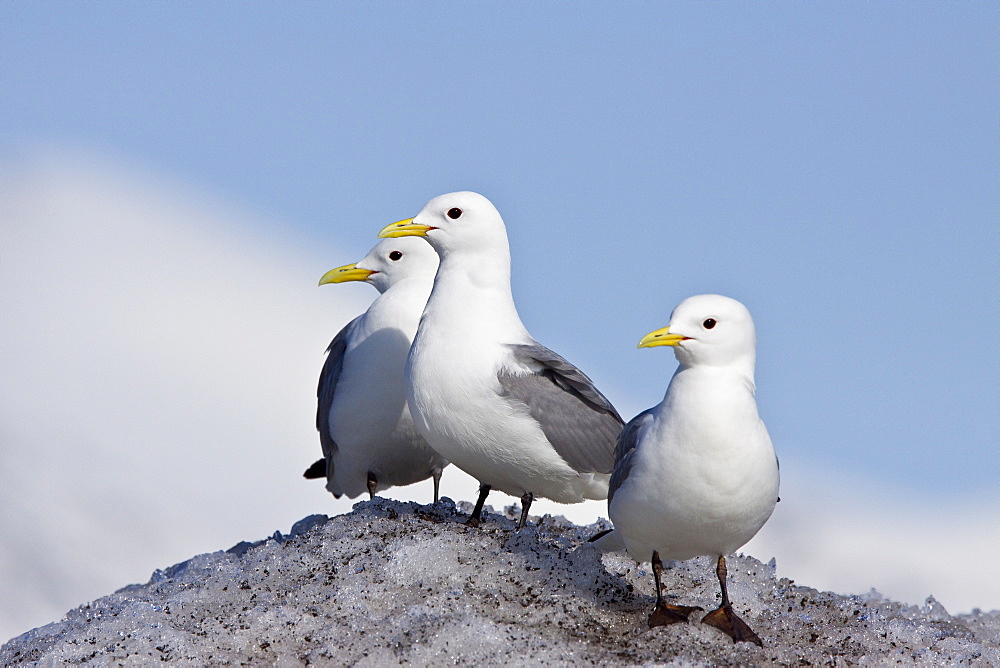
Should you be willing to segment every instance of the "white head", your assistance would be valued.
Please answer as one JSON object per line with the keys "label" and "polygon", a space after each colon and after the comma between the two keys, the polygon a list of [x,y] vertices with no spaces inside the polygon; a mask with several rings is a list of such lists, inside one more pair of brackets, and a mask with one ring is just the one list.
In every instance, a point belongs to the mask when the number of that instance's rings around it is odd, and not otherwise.
{"label": "white head", "polygon": [[639,347],[672,346],[678,360],[682,366],[743,366],[752,377],[754,367],[756,338],[753,320],[747,308],[737,300],[719,295],[708,294],[694,296],[684,300],[673,310],[668,327],[648,333],[639,343]]}
{"label": "white head", "polygon": [[395,284],[403,280],[414,278],[432,281],[437,270],[439,260],[436,252],[423,239],[409,237],[407,238],[385,239],[376,244],[360,262],[332,269],[321,278],[319,284],[364,281],[374,286],[382,294]]}
{"label": "white head", "polygon": [[465,191],[446,194],[431,199],[416,217],[388,225],[380,231],[379,236],[385,238],[412,236],[423,236],[443,259],[455,252],[465,257],[479,255],[495,258],[501,257],[509,259],[509,247],[504,223],[498,211],[488,199],[477,193]]}

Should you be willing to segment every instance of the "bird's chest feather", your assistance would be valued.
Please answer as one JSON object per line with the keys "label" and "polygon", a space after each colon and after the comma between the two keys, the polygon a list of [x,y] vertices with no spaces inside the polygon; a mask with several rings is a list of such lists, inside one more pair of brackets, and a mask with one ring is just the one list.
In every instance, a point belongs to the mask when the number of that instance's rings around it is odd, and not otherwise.
{"label": "bird's chest feather", "polygon": [[495,403],[499,400],[499,383],[496,376],[498,365],[489,359],[488,352],[481,347],[471,346],[460,338],[442,340],[432,337],[422,337],[418,334],[411,349],[407,365],[407,371],[412,409],[420,415],[422,420],[436,428],[454,429],[452,417],[456,415],[466,416],[462,423],[465,429],[479,430],[477,416],[486,417],[496,411]]}
{"label": "bird's chest feather", "polygon": [[497,375],[509,350],[508,343],[530,339],[513,309],[508,293],[490,291],[454,279],[442,280],[440,276],[422,316],[408,357],[406,371],[413,402],[417,410],[426,415],[444,416],[446,422],[448,413],[456,410],[465,415],[499,410],[500,390]]}
{"label": "bird's chest feather", "polygon": [[756,495],[767,496],[770,492],[759,489],[757,482],[774,466],[774,455],[766,430],[758,417],[752,395],[744,388],[715,386],[712,391],[700,393],[696,384],[672,396],[668,393],[636,454],[638,475],[643,478],[639,487],[657,504],[672,503],[699,511],[704,507],[711,507],[716,512],[738,509]]}

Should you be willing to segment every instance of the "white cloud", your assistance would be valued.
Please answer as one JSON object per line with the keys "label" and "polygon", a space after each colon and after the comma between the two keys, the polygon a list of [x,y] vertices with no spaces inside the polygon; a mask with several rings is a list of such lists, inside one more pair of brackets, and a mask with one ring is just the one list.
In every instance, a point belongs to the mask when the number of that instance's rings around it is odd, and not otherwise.
{"label": "white cloud", "polygon": [[967,612],[974,608],[1000,609],[1000,581],[981,565],[1000,552],[1000,504],[997,499],[943,499],[933,496],[923,499],[908,497],[883,482],[838,478],[808,466],[788,466],[783,459],[782,499],[769,523],[743,550],[765,561],[775,555],[780,575],[794,579],[798,584],[843,593],[866,593],[872,588],[893,599],[917,605],[931,594],[952,613]]}
{"label": "white cloud", "polygon": [[3,222],[0,268],[0,310],[3,314],[0,390],[0,488],[4,497],[0,517],[0,630],[5,636],[54,619],[74,605],[128,583],[147,579],[152,569],[283,528],[307,513],[349,508],[300,476],[319,451],[313,423],[316,379],[329,338],[376,294],[357,290],[318,289],[315,282],[327,268],[357,259],[341,252],[334,257],[310,257],[264,232],[267,226],[236,210],[224,210],[200,195],[106,162],[47,154],[4,167],[0,176],[0,218]]}
{"label": "white cloud", "polygon": [[[375,296],[374,291],[316,287],[317,277],[330,267],[359,259],[339,250],[326,257],[290,244],[253,215],[209,201],[204,195],[102,159],[39,152],[27,160],[0,166],[0,366],[0,640],[60,617],[67,609],[129,583],[146,581],[153,569],[282,529],[309,513],[343,513],[353,502],[332,500],[319,483],[302,480],[301,472],[320,453],[313,423],[316,378],[330,337]],[[1000,546],[995,507],[974,512],[961,505],[934,511],[877,488],[854,492],[795,483],[815,474],[785,465],[783,501],[771,522],[746,550],[762,559],[777,556],[780,573],[806,585],[843,591],[878,590],[913,602],[933,592],[950,610],[1000,606],[1000,584],[979,577],[971,567]],[[533,509],[588,523],[606,511],[602,502],[565,506],[538,500]],[[452,468],[445,472],[441,492],[458,500],[475,500],[476,482]],[[428,501],[431,495],[429,483],[391,491],[390,497]],[[499,508],[516,500],[496,493],[490,503]]]}

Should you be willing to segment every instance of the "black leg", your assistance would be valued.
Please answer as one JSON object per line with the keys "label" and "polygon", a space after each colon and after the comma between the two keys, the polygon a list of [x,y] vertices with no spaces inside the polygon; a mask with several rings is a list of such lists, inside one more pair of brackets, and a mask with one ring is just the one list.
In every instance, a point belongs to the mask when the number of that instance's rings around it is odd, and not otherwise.
{"label": "black leg", "polygon": [[733,610],[729,600],[726,581],[727,577],[727,570],[724,556],[720,556],[717,563],[716,573],[721,587],[722,601],[720,607],[706,615],[702,621],[722,631],[731,637],[734,642],[751,642],[759,646],[763,646],[762,640],[757,635]]}
{"label": "black leg", "polygon": [[530,492],[526,492],[521,496],[522,509],[520,519],[517,526],[517,531],[524,527],[527,521],[529,509],[533,499],[533,494]]}
{"label": "black leg", "polygon": [[726,563],[724,556],[720,556],[717,561],[716,574],[720,584],[722,601],[722,607],[731,606],[731,604],[728,596],[727,581],[728,573]]}
{"label": "black leg", "polygon": [[599,532],[587,540],[588,543],[592,543],[597,541],[601,538],[611,533],[614,529],[608,529]]}
{"label": "black leg", "polygon": [[440,482],[442,475],[442,469],[435,469],[432,473],[434,491],[433,502],[435,504],[437,504],[439,500],[439,492]]}
{"label": "black leg", "polygon": [[695,606],[683,606],[668,604],[664,601],[661,588],[661,578],[663,567],[658,552],[654,551],[651,560],[656,590],[656,604],[653,611],[650,615],[648,621],[649,628],[677,623],[686,622],[689,614],[702,608]]}
{"label": "black leg", "polygon": [[491,489],[491,486],[481,482],[479,490],[479,496],[475,507],[472,514],[467,522],[467,524],[474,526],[478,525],[480,521],[483,508],[487,497]]}
{"label": "black leg", "polygon": [[367,474],[367,488],[370,496],[370,500],[374,498],[377,485],[377,479],[375,475],[370,470]]}

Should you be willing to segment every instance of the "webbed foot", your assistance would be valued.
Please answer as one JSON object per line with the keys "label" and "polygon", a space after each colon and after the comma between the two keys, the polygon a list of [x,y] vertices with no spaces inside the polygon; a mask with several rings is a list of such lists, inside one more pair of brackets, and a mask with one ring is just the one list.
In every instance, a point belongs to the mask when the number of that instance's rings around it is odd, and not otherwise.
{"label": "webbed foot", "polygon": [[763,642],[755,632],[735,613],[730,605],[724,605],[706,615],[703,619],[703,623],[713,626],[730,636],[734,642],[751,642],[763,648]]}
{"label": "webbed foot", "polygon": [[649,628],[668,625],[676,623],[687,622],[690,613],[704,609],[697,606],[684,606],[668,604],[660,599],[648,619],[648,624]]}

